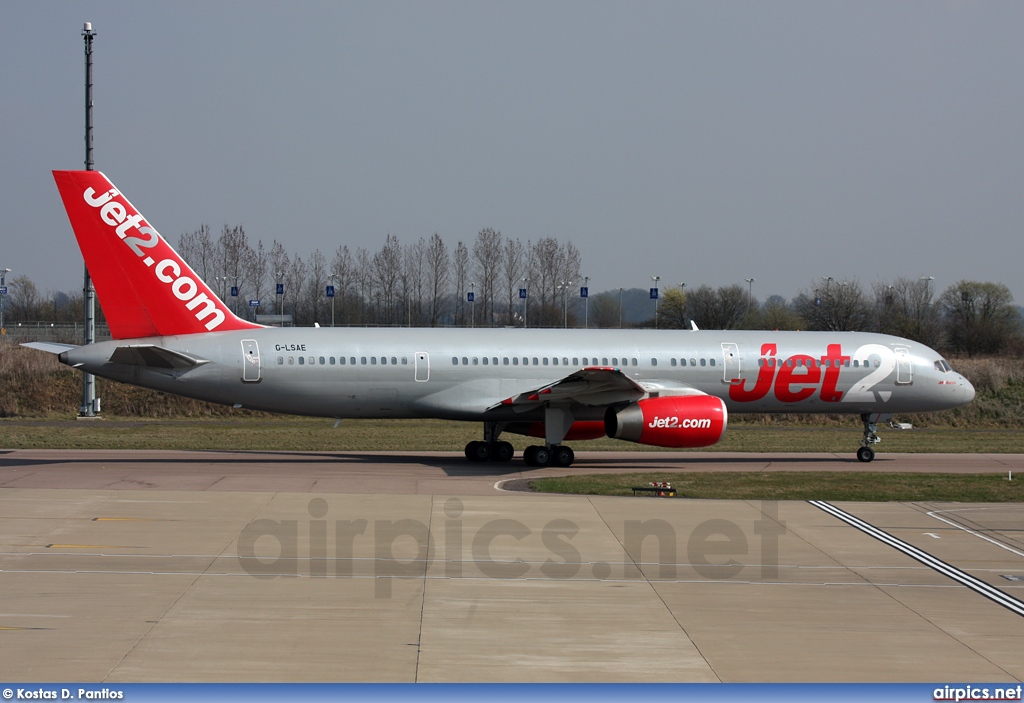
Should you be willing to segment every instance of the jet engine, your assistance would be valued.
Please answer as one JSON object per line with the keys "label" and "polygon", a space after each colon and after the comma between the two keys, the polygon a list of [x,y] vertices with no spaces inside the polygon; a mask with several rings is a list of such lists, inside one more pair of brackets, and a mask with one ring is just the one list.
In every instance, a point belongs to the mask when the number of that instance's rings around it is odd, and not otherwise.
{"label": "jet engine", "polygon": [[672,396],[645,399],[623,407],[607,409],[605,416],[605,433],[610,437],[647,445],[676,448],[693,448],[713,445],[720,440],[727,426],[727,410],[722,400],[714,396],[703,395],[699,396]]}

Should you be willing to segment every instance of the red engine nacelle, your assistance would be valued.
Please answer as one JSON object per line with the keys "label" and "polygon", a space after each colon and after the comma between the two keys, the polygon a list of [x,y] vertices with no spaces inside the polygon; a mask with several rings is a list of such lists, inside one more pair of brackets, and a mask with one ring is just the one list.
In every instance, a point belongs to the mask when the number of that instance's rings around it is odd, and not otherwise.
{"label": "red engine nacelle", "polygon": [[713,445],[720,440],[727,426],[727,410],[722,400],[713,396],[670,396],[642,400],[622,408],[609,408],[605,416],[605,432],[610,437],[647,445],[677,448],[693,448]]}

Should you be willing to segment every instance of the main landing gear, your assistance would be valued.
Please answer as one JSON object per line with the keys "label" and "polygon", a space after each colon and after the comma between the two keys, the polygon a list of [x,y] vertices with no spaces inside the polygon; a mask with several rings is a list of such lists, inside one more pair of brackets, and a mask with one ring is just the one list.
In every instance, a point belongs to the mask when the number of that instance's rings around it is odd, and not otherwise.
{"label": "main landing gear", "polygon": [[[573,422],[572,416],[567,408],[557,406],[549,407],[545,408],[545,444],[530,446],[523,453],[524,464],[533,467],[555,466],[563,468],[568,467],[573,463],[575,456],[571,448],[561,444]],[[498,439],[506,423],[492,422],[484,422],[484,441],[470,441],[465,448],[465,455],[470,462],[478,463],[487,462],[508,462],[514,457],[514,449],[512,444]]]}
{"label": "main landing gear", "polygon": [[876,422],[879,415],[871,414],[862,414],[861,417],[864,427],[864,437],[860,444],[862,445],[857,451],[857,457],[860,462],[871,462],[875,456],[875,452],[871,445],[879,443],[882,439],[876,434],[877,427]]}

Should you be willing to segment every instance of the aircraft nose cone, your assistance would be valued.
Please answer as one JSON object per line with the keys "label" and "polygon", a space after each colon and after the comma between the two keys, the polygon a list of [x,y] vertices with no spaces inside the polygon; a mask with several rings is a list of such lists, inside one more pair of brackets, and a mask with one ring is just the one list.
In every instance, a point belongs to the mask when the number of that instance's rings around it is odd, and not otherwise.
{"label": "aircraft nose cone", "polygon": [[971,402],[975,397],[976,393],[975,389],[971,383],[965,378],[961,377],[962,379],[962,386],[964,394],[964,402],[967,403]]}

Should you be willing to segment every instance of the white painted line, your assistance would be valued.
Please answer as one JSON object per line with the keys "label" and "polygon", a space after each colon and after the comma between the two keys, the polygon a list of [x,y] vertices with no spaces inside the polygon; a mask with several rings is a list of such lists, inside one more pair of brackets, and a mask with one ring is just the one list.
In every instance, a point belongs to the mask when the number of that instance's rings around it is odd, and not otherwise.
{"label": "white painted line", "polygon": [[940,516],[936,513],[943,512],[957,512],[955,511],[930,511],[927,515],[943,522],[965,532],[988,542],[1024,558],[1024,553],[1005,544],[974,531]]}
{"label": "white painted line", "polygon": [[872,525],[824,501],[807,501],[813,505],[859,530],[973,590],[1019,615],[1024,616],[1024,602],[1019,600],[988,584],[895,537]]}

